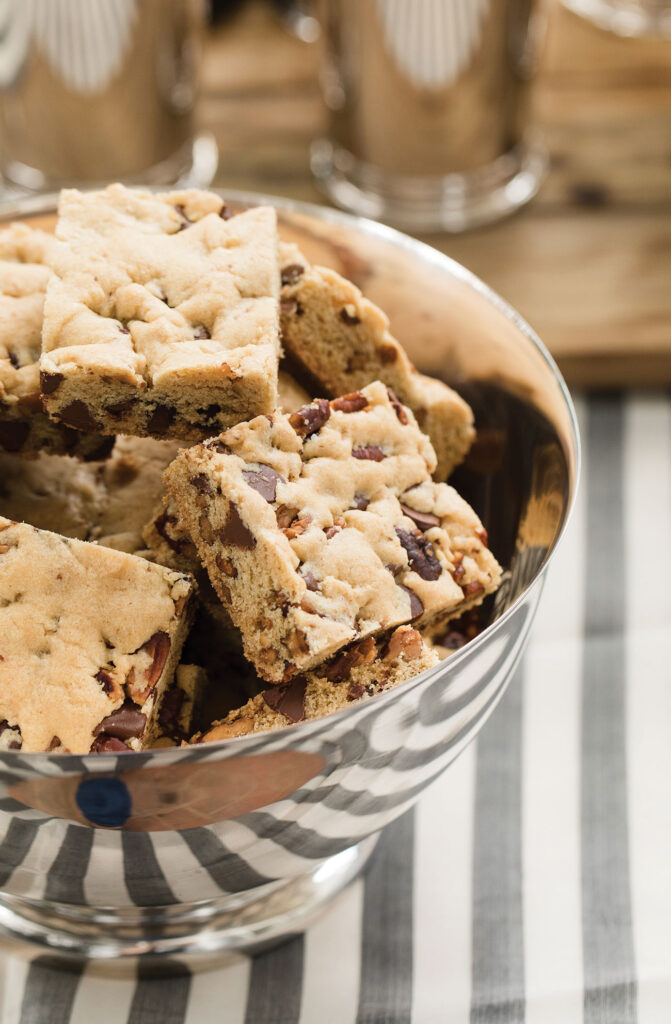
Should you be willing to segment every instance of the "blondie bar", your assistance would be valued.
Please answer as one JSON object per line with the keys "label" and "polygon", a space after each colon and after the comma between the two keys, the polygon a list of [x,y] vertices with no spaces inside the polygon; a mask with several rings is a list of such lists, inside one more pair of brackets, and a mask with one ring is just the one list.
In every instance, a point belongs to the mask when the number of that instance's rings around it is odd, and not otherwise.
{"label": "blondie bar", "polygon": [[356,286],[332,270],[308,264],[296,246],[282,242],[280,249],[280,261],[282,269],[281,314],[282,339],[287,358],[330,398],[361,387],[377,379],[391,387],[402,401],[412,409],[420,426],[430,437],[437,456],[436,479],[445,480],[454,467],[463,460],[475,436],[472,411],[465,401],[444,383],[416,372],[400,343],[390,334],[388,317],[378,307],[364,297]]}
{"label": "blondie bar", "polygon": [[279,347],[279,281],[276,215],[272,207],[259,207],[234,215],[216,194],[192,190],[154,195],[113,185],[102,191],[83,194],[73,189],[61,192],[56,236],[61,242],[53,262],[55,273],[48,283],[44,312],[41,382],[46,409],[54,418],[80,429],[97,429],[106,434],[123,433],[198,440],[237,422],[271,410],[276,406]]}
{"label": "blondie bar", "polygon": [[0,722],[15,734],[11,741],[27,751],[61,750],[76,753],[119,751],[148,747],[158,731],[157,708],[176,667],[188,627],[193,586],[191,578],[124,553],[75,540],[0,518]]}
{"label": "blondie bar", "polygon": [[424,644],[418,631],[407,625],[396,629],[388,639],[369,637],[349,646],[318,668],[295,677],[286,684],[277,685],[263,691],[241,707],[230,712],[221,720],[213,723],[209,729],[192,736],[191,743],[210,742],[283,727],[302,721],[315,719],[349,706],[354,702],[365,700],[410,678],[433,666],[440,658]]}
{"label": "blondie bar", "polygon": [[85,459],[102,459],[112,448],[115,439],[81,431],[51,420],[43,410],[40,391],[39,365],[44,298],[50,271],[49,266],[56,244],[53,236],[20,224],[15,224],[0,232],[0,451],[32,456],[41,451],[56,454],[73,454]]}
{"label": "blondie bar", "polygon": [[200,445],[182,451],[163,475],[183,532],[189,532],[214,587],[242,635],[245,654],[263,678],[281,683],[321,662],[351,642],[412,621],[425,624],[455,617],[496,589],[501,574],[478,517],[450,486],[431,481],[436,459],[429,439],[420,431],[413,416],[380,381],[332,401],[321,398],[292,413],[258,417]]}

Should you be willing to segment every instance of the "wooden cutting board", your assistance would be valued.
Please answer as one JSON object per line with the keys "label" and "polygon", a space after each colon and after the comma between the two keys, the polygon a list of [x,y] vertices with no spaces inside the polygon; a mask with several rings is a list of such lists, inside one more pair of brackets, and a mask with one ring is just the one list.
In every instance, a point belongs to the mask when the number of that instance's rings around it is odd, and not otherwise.
{"label": "wooden cutting board", "polygon": [[[671,385],[671,45],[668,40],[623,40],[596,29],[552,1],[547,44],[535,98],[538,120],[544,125],[552,168],[539,196],[526,210],[502,224],[461,236],[440,235],[425,239],[472,269],[517,308],[529,320],[553,352],[571,385],[595,387]],[[323,130],[324,116],[317,80],[319,49],[293,39],[264,4],[255,1],[211,33],[206,49],[199,119],[217,136],[221,154],[217,185],[268,192],[322,202],[312,183],[307,162],[309,142]]]}

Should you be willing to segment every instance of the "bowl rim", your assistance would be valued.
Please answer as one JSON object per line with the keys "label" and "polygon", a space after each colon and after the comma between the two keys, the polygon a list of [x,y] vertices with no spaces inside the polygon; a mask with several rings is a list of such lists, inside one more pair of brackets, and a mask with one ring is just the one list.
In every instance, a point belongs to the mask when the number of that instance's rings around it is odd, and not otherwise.
{"label": "bowl rim", "polygon": [[[431,263],[474,291],[504,316],[536,350],[546,364],[558,388],[568,414],[572,447],[566,454],[569,465],[573,456],[573,475],[569,474],[571,489],[560,528],[533,578],[498,619],[488,625],[477,637],[442,661],[390,689],[319,718],[296,723],[285,728],[209,742],[205,748],[214,756],[221,750],[243,752],[249,747],[256,748],[284,736],[295,735],[297,740],[307,740],[311,734],[322,730],[326,722],[335,722],[387,704],[404,695],[441,671],[451,672],[479,649],[517,612],[522,601],[541,581],[564,536],[574,511],[580,481],[582,460],[580,435],[576,410],[567,385],[553,357],[536,332],[516,309],[474,273],[453,258],[427,243],[385,224],[316,203],[248,190],[229,189],[216,186],[207,190],[233,202],[252,206],[269,205],[281,211],[294,212],[325,222],[338,224],[364,232]],[[0,751],[0,762],[8,766],[48,758],[50,762],[57,761],[67,772],[67,761],[76,759],[77,771],[81,772],[83,758],[101,767],[114,756],[122,760],[115,762],[115,771],[138,769],[149,763],[148,753],[153,764],[176,764],[198,749],[198,745],[134,751],[116,755],[57,753],[38,751]],[[57,212],[59,193],[48,193],[32,196],[11,198],[0,202],[0,225],[17,217],[37,216]],[[165,187],[141,186],[142,191],[168,191]]]}

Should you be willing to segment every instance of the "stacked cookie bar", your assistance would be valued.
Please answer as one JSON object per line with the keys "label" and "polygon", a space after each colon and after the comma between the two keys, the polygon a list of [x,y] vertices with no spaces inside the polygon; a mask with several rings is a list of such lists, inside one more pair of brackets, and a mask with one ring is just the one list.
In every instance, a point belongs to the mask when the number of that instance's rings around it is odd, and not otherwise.
{"label": "stacked cookie bar", "polygon": [[62,192],[55,237],[19,224],[0,234],[0,449],[0,610],[0,749],[70,752],[120,752],[233,737],[313,719],[371,697],[437,664],[442,649],[434,640],[496,589],[502,574],[477,515],[444,479],[465,456],[474,436],[472,412],[454,390],[415,371],[381,311],[338,273],[310,265],[297,248],[280,241],[274,208],[262,207],[235,213],[215,194],[192,191],[148,194],[115,185],[97,193]]}

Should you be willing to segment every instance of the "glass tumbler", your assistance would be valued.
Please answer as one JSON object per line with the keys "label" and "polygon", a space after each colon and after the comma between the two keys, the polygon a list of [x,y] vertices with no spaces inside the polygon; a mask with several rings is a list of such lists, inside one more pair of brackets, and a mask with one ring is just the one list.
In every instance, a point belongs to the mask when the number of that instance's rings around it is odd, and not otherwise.
{"label": "glass tumbler", "polygon": [[54,190],[68,184],[94,186],[114,180],[161,185],[210,183],[216,169],[216,146],[212,138],[195,132],[194,115],[201,38],[205,22],[205,4],[198,0],[4,0],[0,7],[0,170],[7,185],[30,191]]}
{"label": "glass tumbler", "polygon": [[650,35],[657,35],[671,37],[671,0],[564,0],[564,5],[583,17],[591,21],[599,27],[613,32],[619,35],[632,37]]}
{"label": "glass tumbler", "polygon": [[313,143],[310,162],[317,182],[333,202],[349,211],[386,221],[409,231],[459,231],[499,219],[528,201],[538,189],[546,164],[543,146],[529,124],[529,87],[536,67],[539,41],[544,23],[542,5],[530,0],[324,0],[317,6],[325,39],[326,52],[322,75],[323,91],[329,114],[327,136]]}

